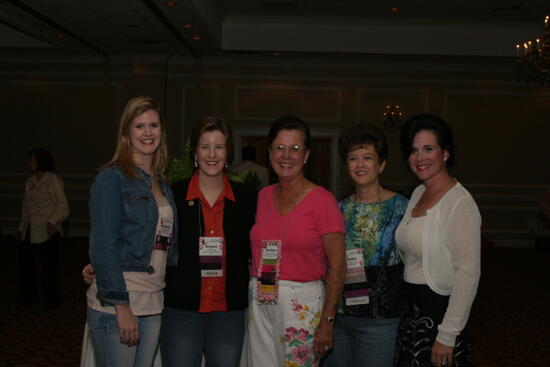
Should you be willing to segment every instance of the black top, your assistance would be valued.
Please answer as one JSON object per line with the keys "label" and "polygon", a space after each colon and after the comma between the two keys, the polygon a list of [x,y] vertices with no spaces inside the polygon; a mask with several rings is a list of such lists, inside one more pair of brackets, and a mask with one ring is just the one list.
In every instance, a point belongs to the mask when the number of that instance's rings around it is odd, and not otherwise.
{"label": "black top", "polygon": [[[165,306],[191,311],[198,311],[200,306],[201,282],[201,276],[199,250],[199,238],[204,231],[204,221],[200,218],[200,199],[189,201],[185,200],[188,190],[189,180],[173,183],[172,188],[177,210],[177,218],[179,258],[177,267],[167,267],[166,274]],[[250,247],[249,232],[254,223],[257,197],[257,193],[253,190],[240,183],[230,182],[234,194],[235,202],[225,198],[223,220],[223,228],[226,245],[226,287],[225,291],[228,310],[244,310],[248,305],[249,262],[250,254]]]}

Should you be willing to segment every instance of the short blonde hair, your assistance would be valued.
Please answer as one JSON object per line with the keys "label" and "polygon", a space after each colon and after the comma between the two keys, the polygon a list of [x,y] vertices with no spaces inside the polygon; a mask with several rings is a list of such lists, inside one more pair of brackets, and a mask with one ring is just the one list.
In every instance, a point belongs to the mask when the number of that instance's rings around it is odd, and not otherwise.
{"label": "short blonde hair", "polygon": [[155,151],[152,164],[152,172],[157,173],[163,178],[167,163],[167,153],[166,130],[161,111],[158,103],[153,98],[145,96],[141,96],[130,99],[125,107],[120,120],[116,149],[112,159],[103,166],[108,166],[115,165],[119,166],[126,176],[134,179],[138,178],[135,168],[135,163],[133,159],[132,150],[130,139],[130,127],[133,120],[140,115],[150,110],[156,111],[159,116],[161,129],[161,140],[158,149]]}

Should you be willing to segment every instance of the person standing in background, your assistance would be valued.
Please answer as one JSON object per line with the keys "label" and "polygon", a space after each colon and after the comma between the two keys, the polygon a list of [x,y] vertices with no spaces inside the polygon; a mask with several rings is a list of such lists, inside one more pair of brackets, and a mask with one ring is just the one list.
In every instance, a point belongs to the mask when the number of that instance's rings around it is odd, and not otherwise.
{"label": "person standing in background", "polygon": [[22,218],[15,236],[17,241],[22,242],[19,252],[21,275],[21,290],[23,306],[30,306],[38,300],[35,257],[38,257],[38,262],[42,272],[41,276],[47,308],[51,309],[58,308],[60,301],[58,263],[59,244],[62,233],[62,223],[69,214],[68,203],[64,191],[64,185],[62,179],[54,173],[55,167],[54,159],[50,152],[42,148],[32,148],[29,153],[31,176],[26,180],[25,191],[22,206]]}
{"label": "person standing in background", "polygon": [[269,174],[267,168],[256,163],[255,162],[257,152],[253,146],[245,146],[242,150],[242,160],[240,164],[231,167],[230,171],[236,174],[240,174],[244,172],[250,172],[255,173],[258,177],[260,181],[260,188],[267,186],[269,182]]}

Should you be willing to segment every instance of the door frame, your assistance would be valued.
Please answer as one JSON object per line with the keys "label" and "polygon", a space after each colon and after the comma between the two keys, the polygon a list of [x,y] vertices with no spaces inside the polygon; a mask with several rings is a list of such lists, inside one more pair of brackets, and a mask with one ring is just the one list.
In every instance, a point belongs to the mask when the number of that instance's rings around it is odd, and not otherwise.
{"label": "door frame", "polygon": [[[340,129],[319,128],[317,129],[311,129],[311,134],[312,138],[329,138],[330,140],[331,153],[330,158],[330,189],[337,198],[340,194],[340,183],[338,179],[340,168],[340,161],[338,155],[338,139],[340,135]],[[232,129],[233,135],[233,144],[235,152],[234,159],[235,164],[241,163],[240,151],[244,136],[254,136],[267,137],[269,128],[265,127],[260,128],[248,127],[237,127]]]}

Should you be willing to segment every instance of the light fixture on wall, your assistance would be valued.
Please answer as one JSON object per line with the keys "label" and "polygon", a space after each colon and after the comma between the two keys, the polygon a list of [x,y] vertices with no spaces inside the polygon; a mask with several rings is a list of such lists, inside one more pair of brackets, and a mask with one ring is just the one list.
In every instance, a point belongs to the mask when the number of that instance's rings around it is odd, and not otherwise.
{"label": "light fixture on wall", "polygon": [[522,81],[528,84],[543,85],[550,83],[550,23],[549,16],[545,16],[544,29],[542,34],[542,38],[538,38],[533,41],[528,41],[521,44],[516,44],[516,76],[517,80]]}
{"label": "light fixture on wall", "polygon": [[384,113],[384,125],[385,129],[390,130],[395,130],[400,129],[404,122],[404,114],[400,110],[400,105],[386,105],[386,109]]}

